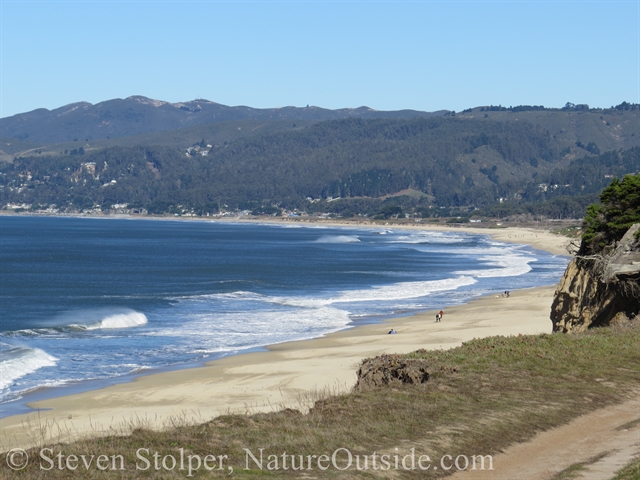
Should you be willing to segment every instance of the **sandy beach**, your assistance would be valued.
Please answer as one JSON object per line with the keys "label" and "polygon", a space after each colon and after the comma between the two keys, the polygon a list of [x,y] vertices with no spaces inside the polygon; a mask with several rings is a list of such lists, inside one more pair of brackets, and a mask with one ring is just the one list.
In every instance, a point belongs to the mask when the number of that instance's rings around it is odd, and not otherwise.
{"label": "sandy beach", "polygon": [[[131,382],[33,403],[29,406],[40,411],[0,419],[0,451],[18,447],[26,448],[51,441],[68,441],[84,435],[98,435],[108,433],[126,433],[137,426],[160,428],[173,420],[203,422],[221,414],[232,412],[268,411],[285,407],[301,409],[310,406],[314,393],[323,391],[346,392],[355,384],[357,368],[362,359],[385,353],[405,353],[420,349],[448,349],[474,338],[498,335],[551,333],[549,314],[555,285],[513,292],[509,298],[499,298],[494,294],[454,307],[443,306],[444,317],[441,323],[435,323],[435,311],[389,319],[383,323],[364,325],[334,333],[316,339],[272,345],[267,351],[233,356],[214,361],[202,367],[154,374],[140,377]],[[464,228],[469,233],[488,234],[497,240],[529,245],[555,254],[566,255],[567,238],[540,230],[514,228],[495,230]],[[398,331],[396,335],[386,334],[392,328]],[[430,227],[434,230],[451,230],[446,228]]]}

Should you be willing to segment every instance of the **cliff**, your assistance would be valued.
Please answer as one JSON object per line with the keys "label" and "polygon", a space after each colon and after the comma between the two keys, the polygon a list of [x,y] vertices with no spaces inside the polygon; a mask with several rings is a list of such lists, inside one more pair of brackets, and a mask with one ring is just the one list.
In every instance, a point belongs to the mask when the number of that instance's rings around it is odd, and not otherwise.
{"label": "cliff", "polygon": [[640,310],[640,238],[638,234],[640,230],[640,222],[630,227],[619,241],[613,241],[589,255],[581,254],[588,251],[584,242],[577,256],[570,263],[556,290],[551,310],[551,317],[554,332],[579,332],[594,327],[611,325],[637,317]]}

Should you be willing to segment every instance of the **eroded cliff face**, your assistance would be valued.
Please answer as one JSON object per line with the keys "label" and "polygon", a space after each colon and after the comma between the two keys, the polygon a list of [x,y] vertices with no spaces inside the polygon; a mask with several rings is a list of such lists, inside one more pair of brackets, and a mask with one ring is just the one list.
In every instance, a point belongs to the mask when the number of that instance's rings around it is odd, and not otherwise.
{"label": "eroded cliff face", "polygon": [[399,355],[387,354],[373,358],[365,359],[362,363],[357,373],[358,380],[354,388],[355,391],[363,391],[372,388],[392,385],[409,384],[421,384],[427,382],[429,378],[429,374],[427,370],[427,361],[418,359],[406,359]]}
{"label": "eroded cliff face", "polygon": [[571,261],[557,288],[551,310],[551,319],[553,323],[553,331],[566,333],[583,331],[592,327],[609,325],[637,317],[640,310],[640,239],[635,235],[640,228],[640,224],[635,224],[627,232],[622,239],[602,254],[585,257],[578,256]]}

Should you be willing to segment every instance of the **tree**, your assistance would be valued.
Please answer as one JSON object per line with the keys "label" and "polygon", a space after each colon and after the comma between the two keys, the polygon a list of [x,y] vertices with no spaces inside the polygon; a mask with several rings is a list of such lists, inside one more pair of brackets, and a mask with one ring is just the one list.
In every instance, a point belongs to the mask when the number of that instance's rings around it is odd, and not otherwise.
{"label": "tree", "polygon": [[376,216],[383,217],[381,218],[387,219],[392,217],[396,217],[396,218],[404,216],[402,208],[398,205],[388,204],[382,207],[378,212]]}
{"label": "tree", "polygon": [[621,239],[630,227],[636,223],[640,223],[640,174],[627,175],[620,181],[615,178],[609,186],[605,188],[600,196],[601,205],[593,204],[588,207],[584,222],[582,242],[579,254],[594,254],[602,250],[605,246]]}

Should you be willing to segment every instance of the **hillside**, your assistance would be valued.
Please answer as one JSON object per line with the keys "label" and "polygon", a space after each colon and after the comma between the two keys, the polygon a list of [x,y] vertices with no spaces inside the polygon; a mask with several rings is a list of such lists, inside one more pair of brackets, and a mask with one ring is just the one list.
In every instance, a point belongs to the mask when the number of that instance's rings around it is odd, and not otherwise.
{"label": "hillside", "polygon": [[[2,140],[15,154],[3,156],[11,161],[0,165],[0,204],[28,205],[35,210],[55,204],[58,211],[109,210],[113,204],[151,213],[204,214],[237,209],[276,214],[281,209],[353,215],[467,216],[478,209],[485,215],[540,214],[555,217],[578,217],[612,177],[640,171],[640,110],[634,105],[623,104],[607,110],[575,108],[556,109],[483,107],[436,118],[353,118],[334,120],[264,120],[248,119],[220,121],[163,132],[94,141],[79,141],[35,147],[23,140]],[[151,105],[138,98],[135,102],[147,109],[176,109],[169,104]],[[264,114],[263,110],[247,109],[246,114]],[[15,152],[19,146],[31,147],[27,151]],[[225,110],[229,115],[243,112]],[[178,109],[188,115],[196,112]],[[394,112],[368,112],[382,115]],[[293,109],[300,114],[307,109]]]}
{"label": "hillside", "polygon": [[133,96],[125,99],[113,99],[93,105],[87,102],[78,102],[52,110],[40,109],[0,119],[0,129],[3,137],[20,139],[43,144],[77,141],[93,141],[101,139],[127,137],[149,133],[169,131],[208,123],[247,120],[260,122],[271,121],[322,121],[346,118],[404,118],[438,116],[447,112],[432,113],[409,110],[387,112],[374,110],[366,107],[331,110],[312,106],[259,109],[242,106],[231,107],[202,99],[187,102],[171,103],[140,96]]}

